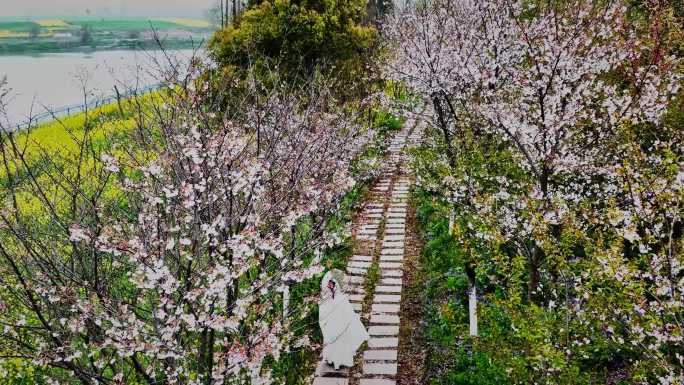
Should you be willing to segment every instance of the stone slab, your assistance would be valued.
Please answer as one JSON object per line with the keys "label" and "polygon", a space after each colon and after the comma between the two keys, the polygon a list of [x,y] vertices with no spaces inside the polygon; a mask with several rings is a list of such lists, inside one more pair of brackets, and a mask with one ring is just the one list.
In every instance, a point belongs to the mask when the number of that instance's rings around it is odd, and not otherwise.
{"label": "stone slab", "polygon": [[367,241],[376,241],[377,239],[378,238],[374,235],[370,236],[366,235],[359,235],[358,234],[357,239]]}
{"label": "stone slab", "polygon": [[370,262],[374,259],[373,258],[372,256],[358,255],[354,255],[353,257],[352,255],[351,261],[361,261]]}
{"label": "stone slab", "polygon": [[404,250],[403,247],[401,248],[385,248],[381,250],[381,255],[402,255],[404,254]]}
{"label": "stone slab", "polygon": [[374,303],[397,303],[401,302],[401,297],[400,295],[392,294],[375,294],[373,300]]}
{"label": "stone slab", "polygon": [[402,283],[402,279],[398,278],[384,277],[385,278],[381,278],[380,283],[382,285],[401,285]]}
{"label": "stone slab", "polygon": [[382,247],[385,248],[403,248],[404,246],[404,242],[402,241],[385,241],[382,243]]}
{"label": "stone slab", "polygon": [[385,262],[399,262],[403,261],[404,258],[403,255],[383,255],[380,257],[380,261]]}
{"label": "stone slab", "polygon": [[377,240],[377,235],[378,237],[377,231],[374,230],[373,232],[359,232],[355,235],[360,238],[372,238],[373,240]]}
{"label": "stone slab", "polygon": [[386,229],[392,228],[395,229],[401,229],[405,230],[406,226],[405,221],[402,217],[402,219],[393,218],[395,219],[390,219],[394,221],[395,222],[387,222],[385,228]]}
{"label": "stone slab", "polygon": [[387,375],[394,376],[396,375],[398,366],[397,363],[363,363],[363,370],[364,374],[375,375]]}
{"label": "stone slab", "polygon": [[376,286],[375,291],[377,293],[401,293],[402,287],[401,285],[380,285]]}
{"label": "stone slab", "polygon": [[350,302],[363,302],[365,295],[363,294],[352,294],[348,296]]}
{"label": "stone slab", "polygon": [[360,379],[360,385],[396,385],[396,381],[395,380],[385,379],[378,379],[372,378],[374,379]]}
{"label": "stone slab", "polygon": [[367,269],[359,268],[347,268],[346,270],[348,274],[353,275],[360,275],[365,276],[367,273]]}
{"label": "stone slab", "polygon": [[350,284],[356,283],[360,284],[364,282],[365,281],[365,277],[355,276],[348,276],[346,279],[346,281]]}
{"label": "stone slab", "polygon": [[[349,381],[347,378],[324,377],[323,377],[315,377],[312,385],[348,385]],[[374,383],[369,383],[372,384]]]}
{"label": "stone slab", "polygon": [[377,234],[377,229],[364,229],[360,231],[356,234],[363,235],[369,235],[373,236]]}
{"label": "stone slab", "polygon": [[403,276],[403,272],[400,270],[383,270],[385,269],[381,270],[381,277],[401,277]]}
{"label": "stone slab", "polygon": [[403,264],[398,262],[390,262],[382,261],[379,263],[379,267],[382,269],[401,269]]}
{"label": "stone slab", "polygon": [[381,361],[379,360],[390,361],[396,361],[398,354],[397,350],[366,350],[363,355],[364,360],[371,361],[376,360]]}
{"label": "stone slab", "polygon": [[370,326],[368,329],[368,333],[372,336],[397,336],[399,333],[399,326]]}
{"label": "stone slab", "polygon": [[391,234],[385,234],[384,239],[385,242],[391,241],[398,242],[400,242],[399,241],[403,243],[405,239],[405,237],[402,232],[402,234],[397,235]]}
{"label": "stone slab", "polygon": [[353,261],[348,264],[348,267],[359,268],[368,268],[371,266],[371,262],[361,261]]}
{"label": "stone slab", "polygon": [[400,227],[402,228],[386,228],[385,231],[385,237],[387,237],[389,235],[402,235],[402,237],[405,233],[405,227]]}
{"label": "stone slab", "polygon": [[375,314],[388,313],[398,313],[400,310],[400,305],[396,304],[381,304],[373,303],[371,307],[371,312]]}
{"label": "stone slab", "polygon": [[386,222],[389,224],[405,224],[406,220],[404,217],[390,217],[389,219],[388,217]]}
{"label": "stone slab", "polygon": [[371,337],[371,338],[368,342],[368,346],[372,348],[396,348],[398,345],[398,338],[394,337],[389,337],[375,338]]}
{"label": "stone slab", "polygon": [[387,223],[385,227],[385,229],[400,229],[405,230],[405,223]]}

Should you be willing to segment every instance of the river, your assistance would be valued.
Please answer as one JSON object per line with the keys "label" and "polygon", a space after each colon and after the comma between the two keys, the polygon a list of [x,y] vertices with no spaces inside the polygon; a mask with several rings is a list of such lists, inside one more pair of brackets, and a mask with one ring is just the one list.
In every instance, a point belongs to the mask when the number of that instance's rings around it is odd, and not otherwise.
{"label": "river", "polygon": [[[117,51],[98,51],[87,53],[54,53],[34,55],[0,56],[0,81],[5,75],[10,91],[5,101],[6,119],[2,116],[2,127],[23,122],[33,116],[64,107],[84,104],[84,89],[89,103],[114,94],[115,84],[121,92],[132,87],[141,89],[159,82],[159,65],[155,64],[155,59],[162,59],[161,51],[147,51],[119,50]],[[193,50],[179,50],[170,52],[172,56],[181,62],[187,62]]]}

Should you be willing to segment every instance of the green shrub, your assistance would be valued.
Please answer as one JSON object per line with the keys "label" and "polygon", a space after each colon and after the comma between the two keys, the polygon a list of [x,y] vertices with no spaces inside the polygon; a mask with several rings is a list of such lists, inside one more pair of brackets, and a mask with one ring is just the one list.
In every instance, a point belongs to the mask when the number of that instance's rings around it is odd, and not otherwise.
{"label": "green shrub", "polygon": [[243,71],[249,68],[261,69],[264,77],[273,70],[277,70],[280,76],[294,78],[301,76],[308,78],[316,69],[323,69],[326,74],[345,79],[347,86],[365,75],[367,62],[366,58],[374,43],[376,32],[373,27],[362,26],[360,22],[365,12],[365,0],[346,0],[338,1],[274,0],[261,2],[245,12],[234,24],[216,32],[209,44],[212,55],[225,71]]}

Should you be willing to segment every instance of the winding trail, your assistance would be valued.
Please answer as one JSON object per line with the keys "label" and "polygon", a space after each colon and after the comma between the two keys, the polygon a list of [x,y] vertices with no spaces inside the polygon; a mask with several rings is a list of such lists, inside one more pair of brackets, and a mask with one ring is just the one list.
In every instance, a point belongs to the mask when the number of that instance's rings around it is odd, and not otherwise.
{"label": "winding trail", "polygon": [[347,265],[347,293],[354,310],[358,312],[371,337],[356,355],[354,367],[336,370],[322,361],[317,365],[313,385],[394,385],[398,383],[400,325],[402,321],[400,310],[402,299],[409,190],[412,180],[406,169],[406,147],[420,139],[421,130],[414,120],[408,119],[402,129],[392,140],[384,166],[382,175],[373,187],[371,194],[354,223],[355,242],[352,256]]}

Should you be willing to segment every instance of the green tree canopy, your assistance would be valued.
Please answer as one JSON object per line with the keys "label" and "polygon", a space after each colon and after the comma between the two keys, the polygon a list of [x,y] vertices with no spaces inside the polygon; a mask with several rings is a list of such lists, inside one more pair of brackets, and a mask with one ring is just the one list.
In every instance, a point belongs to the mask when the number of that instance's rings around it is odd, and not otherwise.
{"label": "green tree canopy", "polygon": [[257,65],[277,65],[281,73],[290,76],[308,75],[317,67],[348,77],[357,76],[363,70],[377,33],[373,27],[363,25],[362,21],[366,13],[366,2],[362,0],[273,0],[256,3],[236,20],[232,25],[217,32],[209,44],[215,60],[223,67],[238,70]]}

